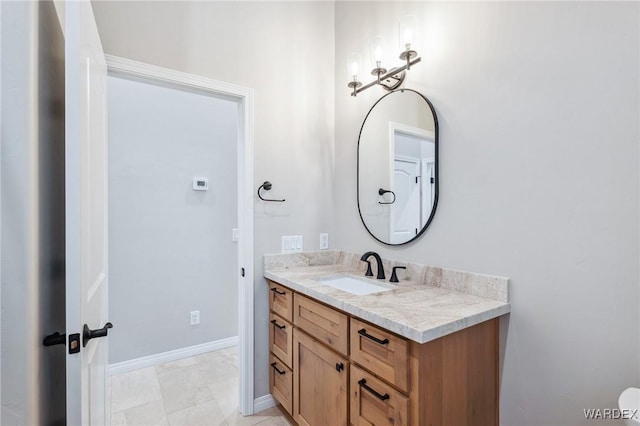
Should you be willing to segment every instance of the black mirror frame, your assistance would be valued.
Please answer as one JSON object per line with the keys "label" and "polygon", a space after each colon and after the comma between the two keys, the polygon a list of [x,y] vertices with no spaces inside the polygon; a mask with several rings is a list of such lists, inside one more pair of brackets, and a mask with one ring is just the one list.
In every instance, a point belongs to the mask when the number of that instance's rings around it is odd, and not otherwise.
{"label": "black mirror frame", "polygon": [[[374,239],[383,244],[390,246],[399,246],[411,243],[423,235],[431,223],[435,214],[437,208],[439,195],[439,131],[437,115],[435,109],[429,99],[418,91],[412,89],[402,88],[390,92],[384,95],[374,103],[364,119],[358,136],[357,153],[357,198],[358,210],[361,221],[367,231]],[[434,177],[435,191],[433,205],[430,215],[426,223],[418,233],[413,238],[401,243],[392,243],[383,241],[374,235],[365,223],[360,206],[360,190],[359,186],[360,178],[360,141],[364,127],[369,116],[377,104],[382,101],[385,97],[397,92],[403,92],[408,91],[413,92],[422,97],[429,107],[433,116],[434,124],[434,132],[435,136],[434,140],[435,170]]]}

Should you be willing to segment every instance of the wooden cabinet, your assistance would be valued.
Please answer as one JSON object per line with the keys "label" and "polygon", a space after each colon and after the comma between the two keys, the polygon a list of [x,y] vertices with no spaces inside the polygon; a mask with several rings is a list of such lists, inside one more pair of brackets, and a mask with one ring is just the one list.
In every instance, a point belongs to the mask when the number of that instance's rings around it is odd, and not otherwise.
{"label": "wooden cabinet", "polygon": [[347,410],[348,404],[347,392],[349,364],[347,360],[298,328],[294,328],[294,405],[293,416],[299,425],[312,426],[342,426],[347,424],[348,416]]}
{"label": "wooden cabinet", "polygon": [[272,395],[299,425],[312,426],[498,426],[498,319],[493,319],[426,343],[419,344],[310,298],[269,280],[270,294],[270,383]]}
{"label": "wooden cabinet", "polygon": [[269,307],[270,311],[269,318],[270,370],[270,390],[272,395],[289,414],[293,413],[293,358],[293,293],[290,289],[268,280],[269,288]]}

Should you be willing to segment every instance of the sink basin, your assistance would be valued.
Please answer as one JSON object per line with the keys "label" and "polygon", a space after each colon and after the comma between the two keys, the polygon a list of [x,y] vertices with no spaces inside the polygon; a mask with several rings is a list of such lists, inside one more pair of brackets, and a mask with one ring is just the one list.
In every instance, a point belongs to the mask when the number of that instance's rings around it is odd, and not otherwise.
{"label": "sink basin", "polygon": [[350,276],[343,275],[339,276],[335,276],[319,279],[317,281],[324,285],[348,292],[355,295],[366,295],[378,293],[391,290],[393,288],[383,284],[374,282],[370,280],[355,278]]}

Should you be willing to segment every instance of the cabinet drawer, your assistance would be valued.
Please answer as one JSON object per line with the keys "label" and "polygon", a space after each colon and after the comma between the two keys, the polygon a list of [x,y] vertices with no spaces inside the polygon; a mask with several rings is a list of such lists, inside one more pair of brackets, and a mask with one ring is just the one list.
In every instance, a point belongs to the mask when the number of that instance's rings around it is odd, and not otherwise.
{"label": "cabinet drawer", "polygon": [[352,317],[350,331],[351,353],[351,359],[376,375],[403,390],[408,392],[408,374],[409,358],[408,343],[406,339],[402,338],[380,328],[356,319]]}
{"label": "cabinet drawer", "polygon": [[274,355],[270,353],[270,389],[273,396],[283,407],[292,416],[293,402],[293,375],[292,370],[283,363]]}
{"label": "cabinet drawer", "polygon": [[274,313],[270,313],[269,320],[269,341],[271,345],[271,352],[283,361],[287,366],[291,368],[293,364],[293,335],[292,331],[293,327],[290,323]]}
{"label": "cabinet drawer", "polygon": [[288,321],[292,321],[293,292],[291,290],[272,281],[268,281],[269,287],[269,309]]}
{"label": "cabinet drawer", "polygon": [[302,329],[311,335],[316,339],[332,347],[341,353],[347,356],[348,348],[348,316],[334,309],[321,304],[298,294],[294,294],[294,324]]}
{"label": "cabinet drawer", "polygon": [[356,366],[351,365],[350,392],[351,396],[350,407],[350,421],[352,426],[368,426],[372,425],[379,426],[398,426],[409,425],[409,399],[392,387]]}

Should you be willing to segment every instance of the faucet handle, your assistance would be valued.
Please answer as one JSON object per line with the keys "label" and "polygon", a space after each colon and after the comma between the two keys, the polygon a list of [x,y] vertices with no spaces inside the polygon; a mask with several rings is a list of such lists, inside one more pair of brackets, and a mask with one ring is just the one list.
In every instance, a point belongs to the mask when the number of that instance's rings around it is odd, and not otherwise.
{"label": "faucet handle", "polygon": [[405,269],[406,271],[406,266],[396,266],[392,268],[392,276],[391,274],[390,282],[395,282],[393,283],[399,282],[396,271],[398,269]]}
{"label": "faucet handle", "polygon": [[367,263],[367,270],[365,274],[365,276],[373,276],[373,274],[371,266],[371,262],[367,260],[365,260],[363,261]]}

